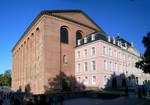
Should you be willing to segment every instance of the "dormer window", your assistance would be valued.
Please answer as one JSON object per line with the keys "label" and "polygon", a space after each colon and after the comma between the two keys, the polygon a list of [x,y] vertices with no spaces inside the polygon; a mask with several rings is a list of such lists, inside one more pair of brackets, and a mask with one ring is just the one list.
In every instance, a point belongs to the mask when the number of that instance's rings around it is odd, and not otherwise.
{"label": "dormer window", "polygon": [[84,43],[87,43],[87,37],[84,38]]}
{"label": "dormer window", "polygon": [[116,44],[116,41],[114,37],[113,38],[113,44]]}
{"label": "dormer window", "polygon": [[81,43],[80,38],[78,41],[77,39],[77,44],[78,46],[82,44]]}
{"label": "dormer window", "polygon": [[117,45],[120,46],[120,41],[117,41]]}
{"label": "dormer window", "polygon": [[108,42],[111,42],[111,38],[112,37],[108,36]]}
{"label": "dormer window", "polygon": [[91,40],[94,41],[95,39],[95,34],[92,34],[91,36]]}

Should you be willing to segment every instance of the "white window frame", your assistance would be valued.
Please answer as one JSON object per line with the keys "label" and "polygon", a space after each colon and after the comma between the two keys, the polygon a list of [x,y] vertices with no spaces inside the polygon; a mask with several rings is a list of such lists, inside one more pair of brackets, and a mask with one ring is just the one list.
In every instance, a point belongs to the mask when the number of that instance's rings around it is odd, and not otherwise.
{"label": "white window frame", "polygon": [[80,56],[80,51],[77,51],[77,57],[79,60]]}
{"label": "white window frame", "polygon": [[96,71],[96,61],[94,59],[91,63],[92,72]]}
{"label": "white window frame", "polygon": [[96,53],[96,48],[94,47],[92,47],[92,55],[95,55]]}
{"label": "white window frame", "polygon": [[77,76],[77,82],[80,83],[81,83],[81,77],[79,76]]}
{"label": "white window frame", "polygon": [[118,57],[120,60],[120,54],[122,53],[118,52]]}
{"label": "white window frame", "polygon": [[104,70],[107,71],[108,69],[107,61],[105,59],[104,61]]}
{"label": "white window frame", "polygon": [[[96,83],[96,76],[94,74],[92,77],[92,85],[95,85]],[[95,76],[95,81],[94,79]]]}
{"label": "white window frame", "polygon": [[87,57],[88,55],[88,50],[86,49],[84,49],[84,57]]}
{"label": "white window frame", "polygon": [[118,70],[117,63],[115,63],[115,70],[117,73]]}
{"label": "white window frame", "polygon": [[84,71],[87,72],[88,72],[88,63],[86,62],[84,62]]}
{"label": "white window frame", "polygon": [[[89,79],[88,81],[88,76],[85,76],[84,79],[84,84],[86,84],[86,86],[89,82],[88,83]],[[87,77],[87,78],[86,79],[86,77]]]}
{"label": "white window frame", "polygon": [[113,71],[113,64],[111,60],[110,63],[110,71]]}
{"label": "white window frame", "polygon": [[105,75],[103,79],[103,82],[104,88],[107,84],[107,76]]}
{"label": "white window frame", "polygon": [[118,57],[118,53],[115,49],[115,57],[117,58]]}
{"label": "white window frame", "polygon": [[112,50],[113,49],[109,48],[109,56],[112,56]]}
{"label": "white window frame", "polygon": [[125,60],[125,53],[123,53],[123,60]]}
{"label": "white window frame", "polygon": [[105,51],[106,47],[104,45],[103,47],[103,55],[105,55]]}
{"label": "white window frame", "polygon": [[77,65],[77,73],[80,73],[81,71],[81,64],[79,62]]}
{"label": "white window frame", "polygon": [[117,70],[118,74],[120,71],[119,67],[120,65],[118,62],[117,66]]}

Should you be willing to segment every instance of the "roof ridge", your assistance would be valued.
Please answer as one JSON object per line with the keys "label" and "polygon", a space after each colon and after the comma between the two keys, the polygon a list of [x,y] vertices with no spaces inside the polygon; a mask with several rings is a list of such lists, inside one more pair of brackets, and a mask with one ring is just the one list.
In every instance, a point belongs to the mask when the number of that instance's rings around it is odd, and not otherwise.
{"label": "roof ridge", "polygon": [[54,13],[67,12],[82,12],[83,14],[83,11],[81,10],[69,9],[65,9],[61,10],[62,9],[58,10],[43,10],[39,13]]}
{"label": "roof ridge", "polygon": [[[62,13],[60,12],[65,13],[69,12],[68,13],[72,12],[81,13],[85,16],[97,27],[105,33],[91,18],[85,13],[81,10],[76,10],[72,9],[68,10],[69,9],[66,9],[62,10],[42,10],[36,17],[29,26],[28,26],[26,30],[22,35],[15,45],[12,49],[12,52],[16,47],[17,45],[29,30],[35,23],[42,15],[47,15],[56,16],[52,13]],[[73,21],[71,22],[75,22],[79,24],[78,22],[71,20]],[[68,19],[67,19],[67,20],[72,21]],[[65,19],[67,18],[63,18]],[[82,23],[81,25],[83,25]],[[91,26],[90,28],[92,28]]]}

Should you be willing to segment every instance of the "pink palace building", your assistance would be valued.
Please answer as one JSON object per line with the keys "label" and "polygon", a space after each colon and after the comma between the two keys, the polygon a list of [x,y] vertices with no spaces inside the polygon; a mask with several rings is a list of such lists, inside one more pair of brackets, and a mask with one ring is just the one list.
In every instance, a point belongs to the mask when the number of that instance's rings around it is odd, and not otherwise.
{"label": "pink palace building", "polygon": [[79,83],[83,83],[86,87],[93,88],[104,88],[108,86],[121,87],[127,83],[128,83],[128,86],[134,86],[137,84],[143,84],[143,80],[144,81],[149,79],[149,75],[144,73],[140,70],[135,67],[135,62],[136,62],[141,59],[140,58],[140,54],[136,49],[133,44],[129,42],[118,36],[114,37],[109,36],[101,34],[102,33],[95,33],[82,37],[84,38],[78,40],[75,50],[75,76],[77,80]]}

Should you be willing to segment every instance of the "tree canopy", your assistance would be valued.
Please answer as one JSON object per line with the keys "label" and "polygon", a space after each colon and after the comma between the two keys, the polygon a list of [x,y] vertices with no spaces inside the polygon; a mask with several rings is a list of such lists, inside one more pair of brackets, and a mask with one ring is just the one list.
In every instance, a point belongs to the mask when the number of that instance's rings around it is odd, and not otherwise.
{"label": "tree canopy", "polygon": [[11,70],[7,70],[2,74],[0,74],[0,85],[3,86],[11,86]]}
{"label": "tree canopy", "polygon": [[142,60],[141,60],[137,62],[136,63],[136,67],[142,69],[144,73],[150,73],[150,32],[148,32],[146,36],[143,37],[143,41],[142,42],[146,48],[146,50],[143,56],[142,55]]}

